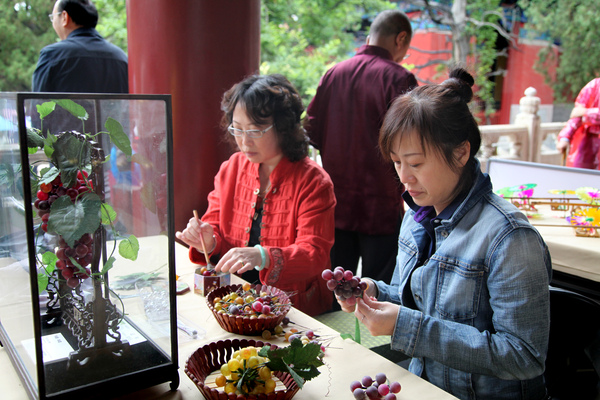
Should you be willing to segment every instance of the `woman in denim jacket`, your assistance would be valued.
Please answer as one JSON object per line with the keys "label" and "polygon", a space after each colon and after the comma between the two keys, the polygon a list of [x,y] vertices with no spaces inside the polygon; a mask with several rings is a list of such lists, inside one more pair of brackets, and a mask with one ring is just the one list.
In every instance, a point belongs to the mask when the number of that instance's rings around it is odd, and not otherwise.
{"label": "woman in denim jacket", "polygon": [[383,156],[393,162],[399,178],[406,188],[404,199],[411,210],[405,215],[401,228],[396,268],[391,284],[370,281],[365,296],[354,303],[338,299],[344,310],[355,313],[373,335],[391,335],[391,348],[412,357],[409,370],[461,399],[543,399],[547,395],[543,376],[549,336],[549,282],[551,275],[551,259],[544,241],[522,213],[509,202],[493,193],[489,177],[482,173],[475,157],[481,142],[479,129],[467,106],[472,97],[473,77],[459,68],[443,84],[421,86],[398,98],[387,113],[380,134],[380,145]]}

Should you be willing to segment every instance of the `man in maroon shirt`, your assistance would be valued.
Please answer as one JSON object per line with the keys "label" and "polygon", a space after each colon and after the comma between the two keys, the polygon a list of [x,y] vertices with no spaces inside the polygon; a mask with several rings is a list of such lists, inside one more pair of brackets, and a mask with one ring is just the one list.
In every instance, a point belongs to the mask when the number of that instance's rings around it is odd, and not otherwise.
{"label": "man in maroon shirt", "polygon": [[355,56],[332,67],[321,79],[315,96],[307,109],[308,122],[306,126],[312,145],[320,151],[324,167],[333,180],[337,204],[335,214],[335,242],[331,254],[333,267],[340,266],[356,272],[358,261],[362,258],[362,275],[389,282],[394,269],[399,228],[404,211],[401,195],[403,188],[396,175],[392,164],[383,162],[378,149],[379,131],[385,114],[394,98],[418,85],[415,76],[399,64],[406,56],[412,35],[412,29],[408,17],[400,10],[388,10],[379,14],[372,23],[366,44],[360,48]]}

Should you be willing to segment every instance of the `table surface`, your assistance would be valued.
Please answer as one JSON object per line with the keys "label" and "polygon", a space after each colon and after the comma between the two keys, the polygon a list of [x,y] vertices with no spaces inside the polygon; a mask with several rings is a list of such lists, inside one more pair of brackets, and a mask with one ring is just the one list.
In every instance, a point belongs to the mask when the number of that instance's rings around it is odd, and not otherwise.
{"label": "table surface", "polygon": [[[292,309],[288,314],[291,321],[300,328],[309,328],[326,340],[328,346],[325,353],[324,361],[325,365],[319,368],[320,376],[305,383],[304,387],[294,396],[294,400],[351,398],[350,385],[351,381],[360,379],[366,375],[374,376],[381,372],[385,373],[391,381],[399,381],[403,388],[397,396],[398,400],[407,399],[450,399],[454,397],[376,353],[350,339],[342,339],[339,333],[296,309]],[[177,297],[177,312],[180,317],[205,330],[207,335],[194,340],[180,331],[178,351],[180,383],[177,390],[171,391],[168,383],[157,385],[138,392],[114,398],[126,400],[133,399],[160,400],[203,399],[202,394],[184,371],[186,361],[196,349],[210,342],[233,338],[245,338],[262,340],[262,337],[242,336],[230,333],[221,328],[210,311],[203,296],[192,291]],[[13,367],[5,349],[0,347],[0,386],[3,400],[22,400],[27,398],[27,394],[17,373]],[[186,248],[176,243],[176,269],[179,279],[187,283],[193,288],[194,272],[197,266],[189,261]],[[288,345],[282,337],[274,337],[268,341],[281,347]],[[242,282],[239,278],[233,276],[232,283]]]}
{"label": "table surface", "polygon": [[548,205],[542,205],[535,207],[539,210],[539,215],[529,220],[540,233],[548,246],[552,259],[553,269],[572,275],[598,282],[600,282],[600,238],[596,237],[590,237],[576,236],[574,228],[570,227],[565,218],[566,215],[564,211],[552,211]]}

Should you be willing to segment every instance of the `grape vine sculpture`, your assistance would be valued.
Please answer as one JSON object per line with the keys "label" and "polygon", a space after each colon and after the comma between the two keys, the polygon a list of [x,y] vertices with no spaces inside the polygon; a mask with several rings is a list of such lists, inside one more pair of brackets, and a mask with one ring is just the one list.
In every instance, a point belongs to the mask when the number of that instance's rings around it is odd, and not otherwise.
{"label": "grape vine sculpture", "polygon": [[[135,236],[120,237],[114,226],[116,215],[114,209],[104,201],[104,176],[101,165],[106,161],[103,149],[98,142],[98,136],[106,134],[112,143],[130,157],[132,153],[129,139],[118,121],[108,118],[105,124],[107,131],[99,132],[94,135],[72,131],[43,135],[42,129],[28,128],[28,146],[30,154],[35,153],[41,148],[48,158],[50,166],[38,170],[32,165],[31,171],[32,183],[35,194],[34,207],[40,222],[35,241],[45,235],[52,245],[53,249],[37,255],[38,288],[40,292],[47,290],[50,299],[47,305],[47,314],[42,319],[47,324],[65,324],[78,342],[79,350],[71,354],[70,365],[82,365],[94,360],[118,356],[128,349],[128,343],[122,340],[117,326],[123,317],[111,300],[107,274],[115,262],[115,257],[107,252],[107,227],[112,230],[114,241],[119,240],[119,254],[124,258],[136,260],[139,244]],[[89,116],[82,106],[70,100],[55,100],[37,106],[43,129],[43,119],[59,105],[84,122]],[[86,297],[82,287],[82,282],[89,282],[91,295]]]}

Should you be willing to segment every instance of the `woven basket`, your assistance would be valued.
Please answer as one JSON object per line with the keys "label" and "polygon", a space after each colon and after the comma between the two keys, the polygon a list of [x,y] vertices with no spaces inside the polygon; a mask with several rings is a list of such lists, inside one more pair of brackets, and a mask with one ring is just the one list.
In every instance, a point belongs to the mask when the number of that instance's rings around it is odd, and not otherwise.
{"label": "woven basket", "polygon": [[[220,366],[230,360],[234,351],[250,346],[254,346],[258,348],[268,345],[275,349],[277,346],[262,342],[248,339],[227,339],[208,344],[197,349],[188,359],[185,366],[185,372],[198,388],[207,400],[222,400],[231,399],[242,400],[248,398],[245,396],[234,394],[226,394],[224,391],[209,387],[205,383],[206,378],[214,371],[218,370]],[[268,394],[262,394],[249,396],[248,399],[257,400],[289,400],[296,394],[299,389],[298,385],[291,376],[287,373],[277,371],[273,373],[281,382],[285,386],[285,390],[276,391]]]}
{"label": "woven basket", "polygon": [[236,315],[236,316],[219,312],[215,310],[213,302],[216,296],[222,298],[229,293],[238,291],[242,285],[231,285],[218,288],[210,292],[206,297],[207,302],[210,309],[220,325],[226,331],[242,335],[259,336],[266,330],[273,330],[276,326],[280,325],[283,319],[289,311],[291,307],[291,303],[289,298],[286,293],[274,287],[270,286],[257,284],[252,286],[257,292],[263,291],[272,296],[277,296],[280,303],[285,305],[274,312],[272,316],[261,318],[251,318],[248,316]]}

